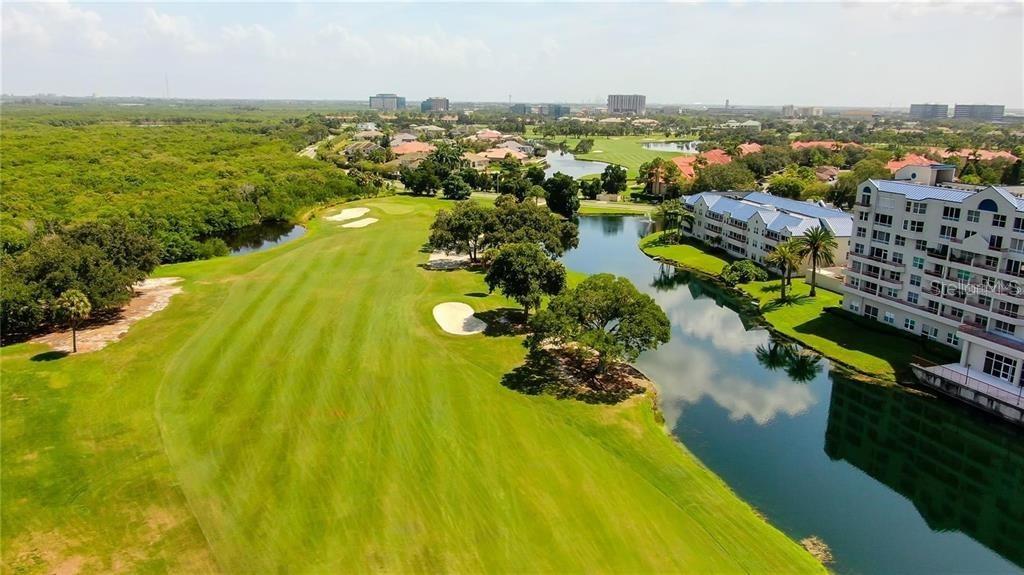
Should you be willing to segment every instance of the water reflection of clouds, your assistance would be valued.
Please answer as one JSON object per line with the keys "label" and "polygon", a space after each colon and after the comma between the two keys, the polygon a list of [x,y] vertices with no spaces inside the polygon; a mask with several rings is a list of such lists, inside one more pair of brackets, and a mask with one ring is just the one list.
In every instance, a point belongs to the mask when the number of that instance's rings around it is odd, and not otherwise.
{"label": "water reflection of clouds", "polygon": [[768,333],[762,330],[746,330],[736,313],[729,309],[715,305],[712,300],[700,300],[694,301],[686,290],[679,289],[671,292],[657,292],[651,295],[666,312],[673,326],[692,338],[709,341],[716,349],[733,354],[752,354],[756,347],[768,341]]}
{"label": "water reflection of clouds", "polygon": [[646,354],[639,364],[657,383],[663,412],[670,429],[674,427],[686,405],[694,404],[707,397],[726,410],[731,420],[738,421],[748,417],[760,425],[767,424],[781,414],[794,416],[804,412],[818,401],[810,386],[793,382],[784,375],[770,372],[759,373],[757,378],[749,378],[726,369],[706,350],[676,339],[661,347],[657,353]]}

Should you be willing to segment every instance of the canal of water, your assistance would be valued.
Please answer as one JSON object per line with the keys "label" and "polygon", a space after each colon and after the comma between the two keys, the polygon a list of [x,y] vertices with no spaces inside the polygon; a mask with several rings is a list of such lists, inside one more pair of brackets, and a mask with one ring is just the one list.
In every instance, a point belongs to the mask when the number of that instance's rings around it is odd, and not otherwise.
{"label": "canal of water", "polygon": [[588,273],[608,272],[627,277],[657,301],[672,321],[672,341],[641,356],[636,364],[656,381],[668,429],[743,498],[794,539],[816,535],[828,543],[835,557],[834,571],[843,573],[1024,573],[1024,434],[943,399],[916,395],[905,390],[848,380],[827,364],[773,343],[766,330],[748,328],[717,287],[647,258],[636,246],[651,224],[638,217],[581,217],[580,246],[563,257],[566,267]]}

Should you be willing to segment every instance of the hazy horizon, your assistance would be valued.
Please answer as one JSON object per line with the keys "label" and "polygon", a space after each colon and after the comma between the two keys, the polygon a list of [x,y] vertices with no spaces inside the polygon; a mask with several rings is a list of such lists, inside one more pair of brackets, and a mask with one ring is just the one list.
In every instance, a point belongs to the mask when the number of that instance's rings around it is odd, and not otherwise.
{"label": "hazy horizon", "polygon": [[722,106],[727,99],[735,106],[907,107],[912,103],[984,103],[1024,109],[1024,20],[1020,3],[966,4],[760,4],[756,3],[612,4],[150,4],[8,3],[2,5],[2,92],[6,94],[204,99],[361,101],[378,92],[394,92],[414,102],[435,95],[462,102],[550,102],[602,104],[608,93],[645,93],[649,104]]}

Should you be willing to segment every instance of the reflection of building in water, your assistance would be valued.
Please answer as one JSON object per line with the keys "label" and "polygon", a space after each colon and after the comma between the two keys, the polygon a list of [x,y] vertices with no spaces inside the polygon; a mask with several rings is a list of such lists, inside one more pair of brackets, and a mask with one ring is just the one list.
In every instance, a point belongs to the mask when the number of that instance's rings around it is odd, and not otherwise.
{"label": "reflection of building in water", "polygon": [[1019,434],[989,422],[968,418],[943,402],[922,399],[900,390],[849,381],[834,377],[824,451],[833,459],[845,460],[909,499],[932,529],[939,531],[960,531],[1018,565],[1024,567],[1024,444]]}

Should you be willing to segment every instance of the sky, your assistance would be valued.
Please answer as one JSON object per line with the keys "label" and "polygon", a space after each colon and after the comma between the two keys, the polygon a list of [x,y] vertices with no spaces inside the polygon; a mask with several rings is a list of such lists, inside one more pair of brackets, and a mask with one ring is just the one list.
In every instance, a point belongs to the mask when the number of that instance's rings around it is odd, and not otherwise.
{"label": "sky", "polygon": [[1002,104],[1024,109],[1024,3],[759,3],[742,1],[675,3],[445,3],[333,4],[300,2],[278,3],[3,3],[2,7],[0,87],[4,93],[195,98],[360,100],[379,92],[395,92],[414,102],[433,95],[468,101],[603,103],[608,93],[645,93],[648,103],[721,105],[728,98],[733,105],[904,106],[917,102]]}

